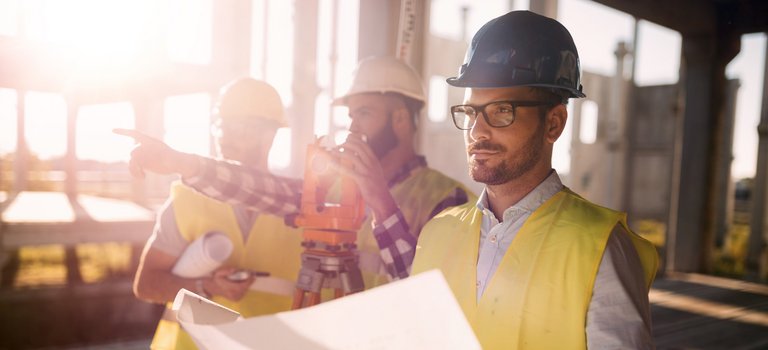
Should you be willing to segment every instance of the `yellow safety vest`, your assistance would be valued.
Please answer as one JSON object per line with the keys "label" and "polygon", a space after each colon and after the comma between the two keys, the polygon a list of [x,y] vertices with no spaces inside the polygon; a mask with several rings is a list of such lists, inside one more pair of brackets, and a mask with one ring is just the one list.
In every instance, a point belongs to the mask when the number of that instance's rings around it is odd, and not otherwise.
{"label": "yellow safety vest", "polygon": [[646,284],[649,289],[655,275],[659,260],[654,245],[628,230],[624,214],[592,204],[565,188],[548,200],[528,218],[509,247],[478,303],[476,295],[476,273],[482,216],[482,212],[472,203],[446,210],[426,225],[420,236],[412,269],[413,274],[436,268],[442,271],[484,349],[586,349],[586,316],[598,268],[609,236],[616,224],[620,223],[628,231],[642,264]]}
{"label": "yellow safety vest", "polygon": [[[250,289],[240,301],[234,301],[214,296],[213,300],[240,313],[244,318],[290,310],[292,302],[293,283],[296,279],[301,264],[300,255],[303,250],[301,246],[301,231],[284,225],[283,218],[272,215],[260,215],[252,226],[245,243],[232,206],[207,197],[180,183],[175,183],[172,187],[173,205],[176,222],[180,232],[187,241],[191,242],[209,232],[216,231],[227,234],[233,243],[233,251],[225,265],[246,269],[269,272],[271,277],[257,277],[256,285],[260,290]],[[161,319],[152,342],[152,349],[196,349],[191,339],[174,320]]]}
{"label": "yellow safety vest", "polygon": [[[467,194],[470,203],[475,203],[477,198],[472,192],[460,183],[435,170],[425,167],[421,167],[413,170],[409,177],[390,188],[390,192],[401,211],[412,233],[418,233],[430,218],[430,215],[437,205],[458,188],[462,188]],[[366,290],[387,283],[390,279],[380,257],[380,250],[372,231],[371,217],[369,216],[358,233],[357,241],[360,257],[360,263]]]}

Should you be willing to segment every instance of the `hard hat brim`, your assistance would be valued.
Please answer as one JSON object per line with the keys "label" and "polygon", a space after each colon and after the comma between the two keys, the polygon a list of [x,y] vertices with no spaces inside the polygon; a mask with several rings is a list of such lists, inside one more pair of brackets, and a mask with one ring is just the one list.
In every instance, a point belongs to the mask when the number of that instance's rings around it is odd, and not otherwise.
{"label": "hard hat brim", "polygon": [[568,91],[571,95],[570,98],[586,98],[586,95],[582,91],[565,87],[560,85],[546,84],[519,84],[515,85],[511,84],[506,84],[484,83],[462,79],[464,77],[451,77],[446,79],[447,83],[452,86],[462,88],[475,88],[484,89],[499,88],[522,87],[528,87],[549,88]]}
{"label": "hard hat brim", "polygon": [[423,96],[418,95],[410,93],[396,89],[391,90],[373,91],[362,91],[351,93],[349,93],[333,99],[331,102],[331,106],[348,106],[348,98],[358,95],[367,94],[381,94],[392,93],[397,94],[413,99],[422,103],[425,103]]}
{"label": "hard hat brim", "polygon": [[331,101],[331,106],[347,106],[347,98],[350,96],[348,95],[343,95],[343,96],[335,98]]}

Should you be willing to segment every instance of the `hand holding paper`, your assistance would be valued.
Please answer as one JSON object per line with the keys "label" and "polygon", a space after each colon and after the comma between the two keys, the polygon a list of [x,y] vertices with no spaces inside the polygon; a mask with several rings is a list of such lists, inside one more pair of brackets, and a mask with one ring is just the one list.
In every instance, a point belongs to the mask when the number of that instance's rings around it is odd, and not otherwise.
{"label": "hand holding paper", "polygon": [[249,276],[241,280],[233,280],[228,277],[240,269],[232,268],[222,269],[219,277],[219,270],[230,255],[233,249],[232,243],[226,234],[219,232],[209,232],[191,243],[180,257],[171,272],[179,277],[190,278],[212,277],[222,288],[218,291],[209,291],[238,301],[245,292],[246,287],[242,287],[242,283],[248,283],[250,290],[265,291],[287,295],[292,295],[294,288],[294,282],[269,276],[269,272],[261,271],[250,271]]}

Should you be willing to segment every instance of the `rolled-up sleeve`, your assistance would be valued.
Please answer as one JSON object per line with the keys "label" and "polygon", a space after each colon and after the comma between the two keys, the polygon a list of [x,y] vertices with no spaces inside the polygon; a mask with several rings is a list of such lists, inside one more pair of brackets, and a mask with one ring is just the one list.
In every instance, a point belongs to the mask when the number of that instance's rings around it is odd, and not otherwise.
{"label": "rolled-up sleeve", "polygon": [[273,175],[266,171],[247,167],[235,162],[199,157],[200,169],[199,173],[194,176],[181,178],[184,183],[205,195],[218,200],[232,204],[241,205],[256,211],[282,216],[299,212],[301,198],[302,180]]}

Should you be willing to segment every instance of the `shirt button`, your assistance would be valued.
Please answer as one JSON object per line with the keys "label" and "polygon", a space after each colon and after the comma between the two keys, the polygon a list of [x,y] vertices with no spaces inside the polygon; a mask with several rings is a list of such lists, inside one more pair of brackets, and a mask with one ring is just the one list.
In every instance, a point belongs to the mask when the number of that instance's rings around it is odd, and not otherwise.
{"label": "shirt button", "polygon": [[476,283],[476,286],[479,287],[481,286],[481,281],[478,280]]}
{"label": "shirt button", "polygon": [[497,236],[496,235],[492,235],[490,238],[490,242],[492,243],[496,243],[497,239]]}

